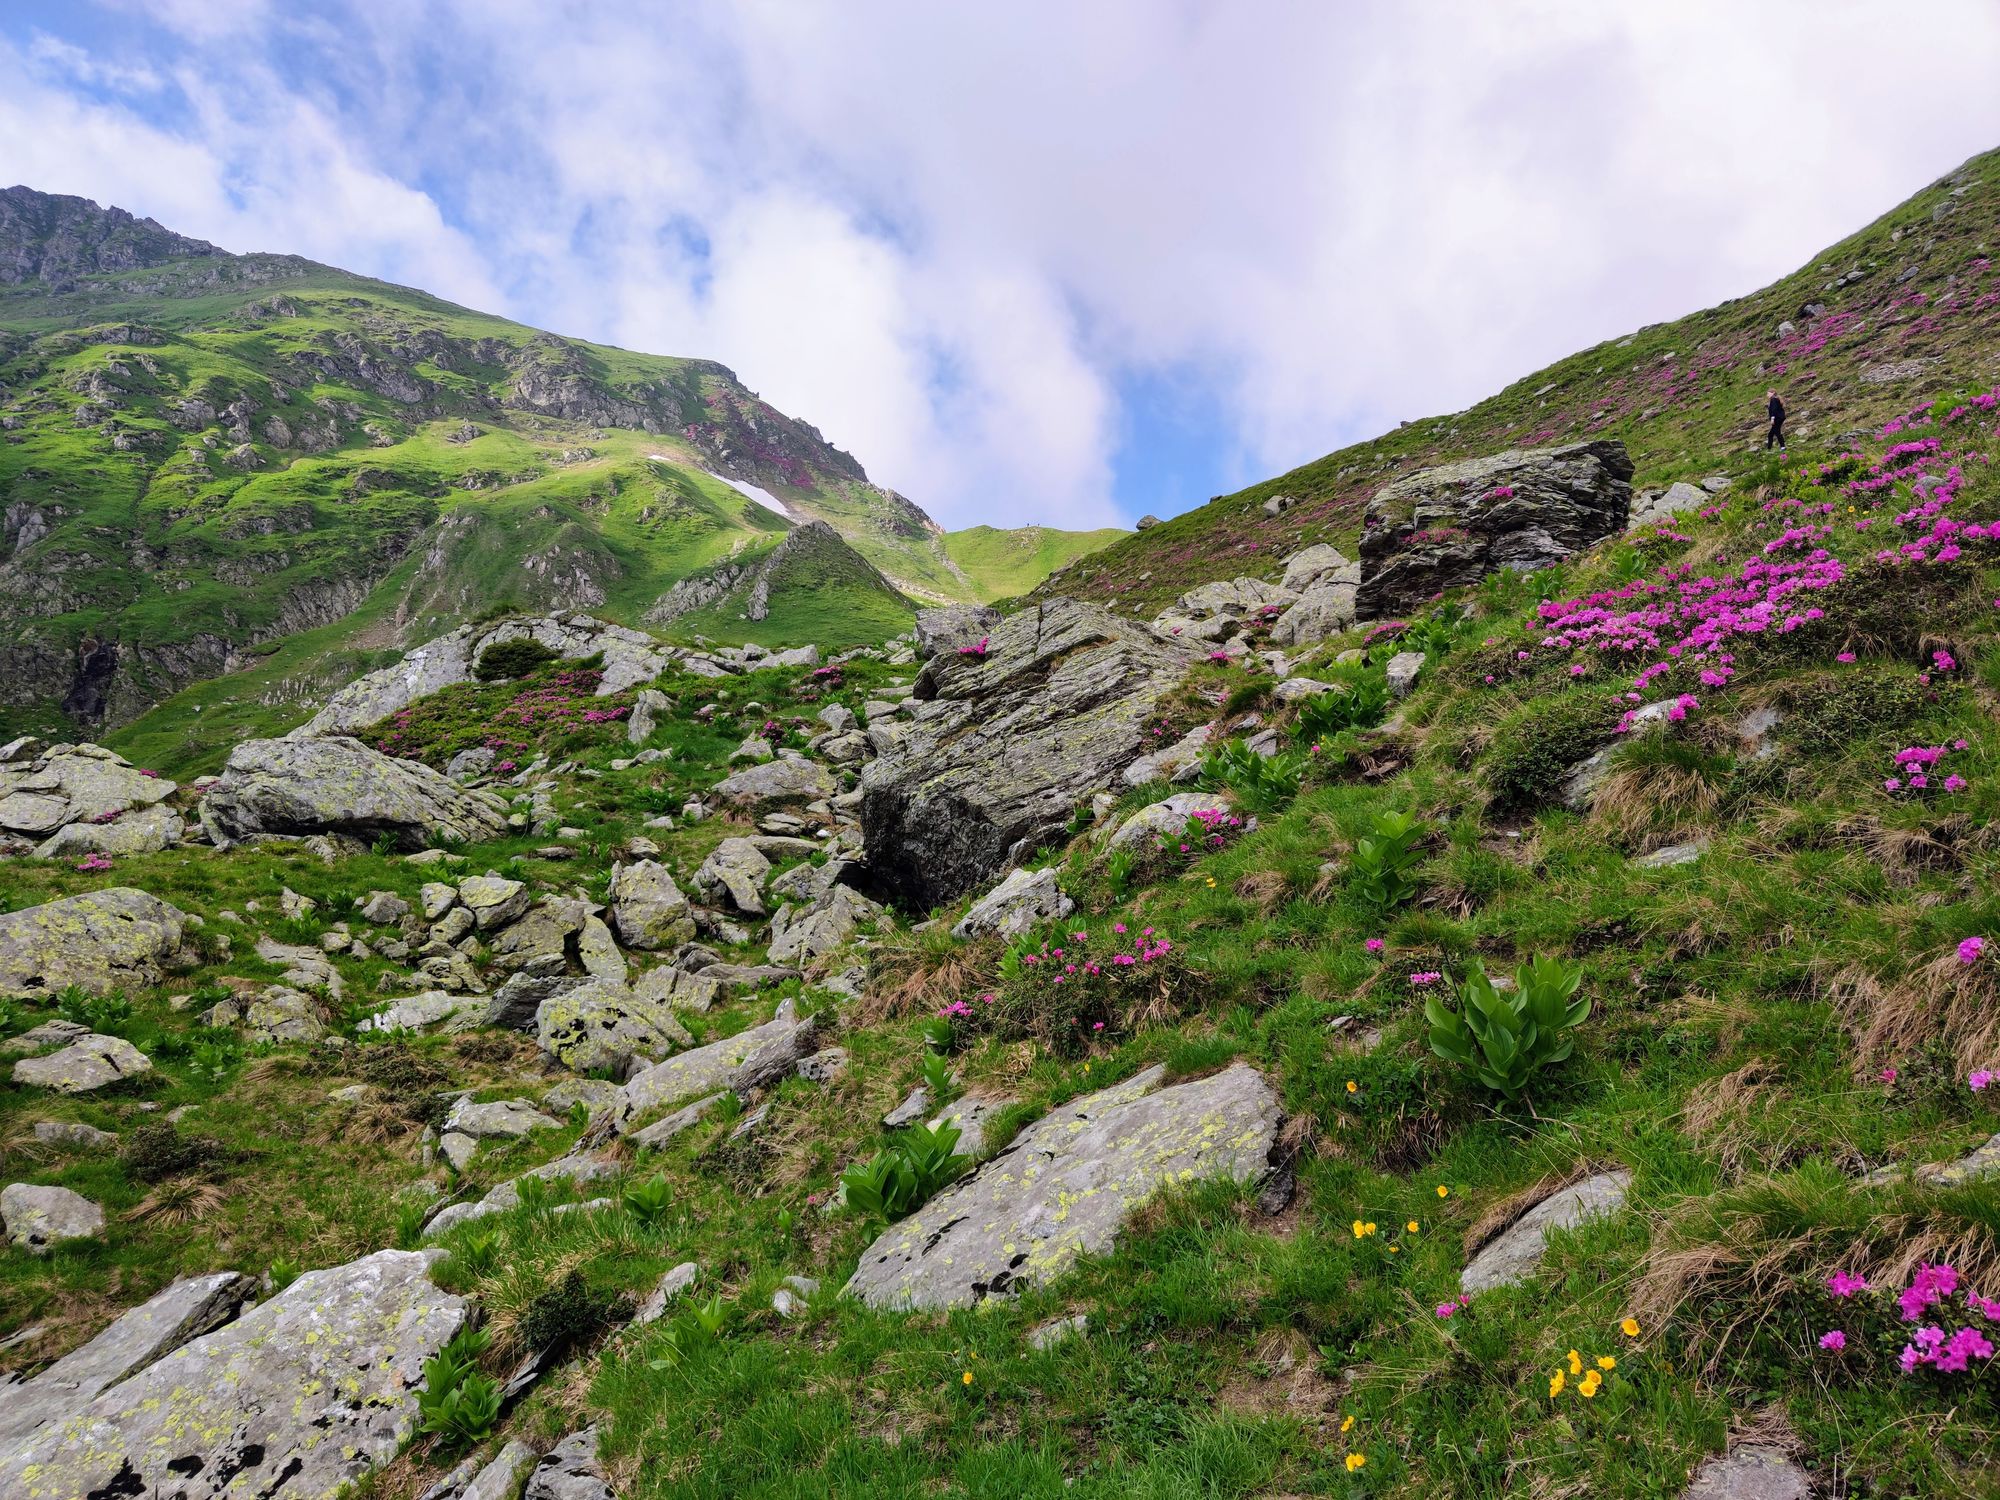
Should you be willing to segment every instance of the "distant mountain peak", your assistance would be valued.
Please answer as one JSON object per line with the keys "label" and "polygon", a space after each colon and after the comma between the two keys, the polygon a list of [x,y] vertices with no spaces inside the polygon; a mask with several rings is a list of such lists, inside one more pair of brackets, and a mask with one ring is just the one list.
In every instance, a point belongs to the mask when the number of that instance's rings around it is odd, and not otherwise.
{"label": "distant mountain peak", "polygon": [[215,245],[172,232],[153,220],[77,196],[48,194],[18,184],[0,191],[0,284],[39,282],[57,287],[82,276],[153,267],[177,260],[226,257],[228,253]]}

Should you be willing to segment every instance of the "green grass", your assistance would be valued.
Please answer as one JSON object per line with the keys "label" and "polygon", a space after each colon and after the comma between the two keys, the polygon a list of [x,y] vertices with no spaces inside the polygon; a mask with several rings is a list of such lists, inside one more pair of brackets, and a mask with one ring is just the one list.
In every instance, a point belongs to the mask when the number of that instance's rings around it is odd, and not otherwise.
{"label": "green grass", "polygon": [[951,562],[969,578],[976,600],[985,603],[1021,595],[1070,564],[1131,534],[1115,527],[1082,532],[1035,526],[1007,529],[979,526],[945,534],[944,545]]}

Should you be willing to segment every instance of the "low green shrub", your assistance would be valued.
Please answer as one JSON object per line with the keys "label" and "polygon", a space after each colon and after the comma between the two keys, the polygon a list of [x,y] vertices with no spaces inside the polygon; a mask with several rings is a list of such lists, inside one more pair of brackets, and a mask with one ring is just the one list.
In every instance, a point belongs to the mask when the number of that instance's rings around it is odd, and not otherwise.
{"label": "low green shrub", "polygon": [[499,1382],[478,1372],[474,1362],[490,1340],[485,1329],[464,1329],[424,1364],[424,1386],[418,1393],[418,1432],[437,1439],[446,1449],[456,1449],[485,1440],[499,1420],[502,1394]]}
{"label": "low green shrub", "polygon": [[474,675],[480,681],[489,682],[523,677],[561,658],[559,653],[530,637],[524,636],[489,645],[482,650],[474,664]]}
{"label": "low green shrub", "polygon": [[1370,834],[1356,841],[1351,863],[1354,891],[1361,901],[1379,916],[1384,916],[1411,900],[1419,888],[1412,872],[1423,857],[1418,846],[1425,833],[1424,827],[1405,813],[1391,810],[1377,816]]}
{"label": "low green shrub", "polygon": [[1513,992],[1497,991],[1480,964],[1471,965],[1464,987],[1464,1010],[1454,1011],[1436,994],[1426,1000],[1425,1009],[1433,1052],[1511,1101],[1519,1098],[1538,1071],[1567,1059],[1574,1049],[1573,1031],[1590,1015],[1591,1000],[1574,998],[1582,979],[1582,966],[1539,956],[1516,970]]}
{"label": "low green shrub", "polygon": [[946,1120],[935,1126],[916,1126],[903,1133],[896,1143],[867,1162],[850,1167],[841,1177],[847,1205],[867,1218],[891,1222],[906,1216],[971,1168],[971,1158],[954,1151],[961,1134],[956,1124]]}

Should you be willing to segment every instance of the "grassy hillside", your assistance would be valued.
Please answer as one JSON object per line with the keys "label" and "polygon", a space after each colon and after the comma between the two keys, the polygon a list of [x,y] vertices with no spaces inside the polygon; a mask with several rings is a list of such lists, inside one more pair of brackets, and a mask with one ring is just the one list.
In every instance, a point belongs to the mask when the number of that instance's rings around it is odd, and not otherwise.
{"label": "grassy hillside", "polygon": [[[2000,368],[2000,151],[1974,159],[1768,288],[1676,321],[1647,327],[1558,361],[1464,411],[1415,421],[1199,507],[1116,543],[1036,591],[1115,601],[1150,615],[1195,583],[1242,575],[1273,576],[1277,560],[1304,545],[1326,541],[1352,552],[1368,497],[1388,481],[1436,462],[1582,438],[1615,437],[1629,446],[1641,486],[1740,470],[1753,463],[1764,432],[1765,390],[1777,386],[1789,405],[1792,442],[1835,446],[1905,410],[1920,394],[1993,382]],[[1265,512],[1264,502],[1282,494],[1297,503],[1276,517]]]}
{"label": "grassy hillside", "polygon": [[[777,538],[788,523],[717,475],[767,490],[795,521],[826,520],[901,592],[934,601],[972,596],[933,522],[809,428],[762,403],[721,366],[564,340],[414,292],[284,256],[229,256],[162,233],[139,239],[152,264],[0,285],[0,663],[0,732],[60,729],[65,720],[120,726],[185,686],[226,672],[288,638],[348,621],[339,639],[406,645],[497,604],[584,607],[632,623],[675,581]],[[8,205],[65,205],[86,236],[109,217],[90,205],[9,190]],[[16,255],[35,252],[33,218],[0,223]],[[849,635],[891,623],[879,607],[856,615]],[[381,587],[396,590],[363,624],[354,614]],[[765,637],[785,636],[784,609],[759,624]],[[818,629],[825,605],[806,609],[802,628]]]}
{"label": "grassy hillside", "polygon": [[948,558],[967,578],[979,603],[1021,595],[1049,576],[1129,535],[1117,527],[1077,533],[1038,526],[1005,529],[979,526],[945,534],[944,543]]}

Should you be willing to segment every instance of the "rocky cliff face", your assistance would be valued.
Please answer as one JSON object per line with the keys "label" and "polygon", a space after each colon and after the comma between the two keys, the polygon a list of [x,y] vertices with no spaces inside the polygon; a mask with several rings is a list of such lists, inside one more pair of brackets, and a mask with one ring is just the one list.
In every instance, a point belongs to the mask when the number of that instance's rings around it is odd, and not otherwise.
{"label": "rocky cliff face", "polygon": [[0,190],[0,283],[13,284],[35,281],[60,290],[87,275],[133,270],[173,261],[219,257],[227,253],[212,244],[173,233],[151,219],[139,219],[119,208],[102,209],[85,198],[40,193],[19,185]]}

